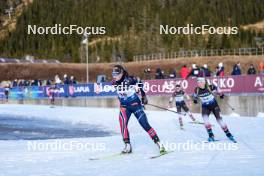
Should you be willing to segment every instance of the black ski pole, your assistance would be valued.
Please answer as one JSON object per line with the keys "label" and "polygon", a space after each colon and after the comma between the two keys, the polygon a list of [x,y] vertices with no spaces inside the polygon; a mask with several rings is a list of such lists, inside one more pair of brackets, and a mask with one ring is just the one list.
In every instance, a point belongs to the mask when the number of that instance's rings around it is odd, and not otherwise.
{"label": "black ski pole", "polygon": [[226,105],[233,111],[235,111],[235,107],[234,109],[227,101]]}
{"label": "black ski pole", "polygon": [[171,112],[183,115],[184,115],[185,117],[186,113],[183,113],[172,110],[162,107],[158,106],[159,105],[150,104],[148,103],[147,105],[155,107],[161,109]]}
{"label": "black ski pole", "polygon": [[224,105],[228,107],[233,111],[235,111],[235,108],[232,107],[228,102],[229,101],[225,102],[224,101]]}

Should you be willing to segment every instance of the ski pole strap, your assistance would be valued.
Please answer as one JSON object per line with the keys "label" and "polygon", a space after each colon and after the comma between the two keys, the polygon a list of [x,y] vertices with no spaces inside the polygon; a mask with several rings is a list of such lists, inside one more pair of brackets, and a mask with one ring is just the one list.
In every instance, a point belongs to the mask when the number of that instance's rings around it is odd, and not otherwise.
{"label": "ski pole strap", "polygon": [[147,105],[155,107],[161,109],[171,112],[176,113],[181,115],[186,116],[186,113],[179,112],[165,108],[160,106],[148,103]]}

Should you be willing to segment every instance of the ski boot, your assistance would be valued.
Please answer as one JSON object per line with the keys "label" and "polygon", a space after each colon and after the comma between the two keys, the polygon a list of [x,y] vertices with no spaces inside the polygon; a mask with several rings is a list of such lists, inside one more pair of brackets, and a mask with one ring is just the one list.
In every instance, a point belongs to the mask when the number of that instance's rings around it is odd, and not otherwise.
{"label": "ski boot", "polygon": [[125,147],[124,148],[121,152],[123,154],[127,154],[132,153],[132,147],[130,143],[125,143]]}
{"label": "ski boot", "polygon": [[208,142],[214,142],[215,140],[214,135],[211,129],[207,130],[208,131],[209,139],[208,137]]}
{"label": "ski boot", "polygon": [[214,136],[209,136],[208,141],[209,142],[214,142],[215,141]]}
{"label": "ski boot", "polygon": [[237,142],[234,138],[232,134],[228,131],[226,133],[227,138],[231,141],[235,143],[237,143]]}
{"label": "ski boot", "polygon": [[155,143],[158,145],[159,149],[161,155],[168,153],[167,152],[164,146],[159,142]]}
{"label": "ski boot", "polygon": [[184,130],[184,129],[183,125],[180,125],[180,129],[183,130]]}

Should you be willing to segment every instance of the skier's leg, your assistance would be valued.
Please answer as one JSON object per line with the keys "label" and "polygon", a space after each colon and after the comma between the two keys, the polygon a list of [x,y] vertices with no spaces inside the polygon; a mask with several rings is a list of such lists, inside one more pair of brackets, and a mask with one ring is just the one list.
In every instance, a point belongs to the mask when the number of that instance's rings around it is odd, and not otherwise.
{"label": "skier's leg", "polygon": [[54,105],[54,100],[53,95],[50,95],[49,98],[50,100],[50,104],[53,105]]}
{"label": "skier's leg", "polygon": [[229,130],[226,124],[223,120],[221,116],[220,115],[220,110],[219,106],[216,106],[213,111],[213,113],[218,123],[225,133],[227,137],[231,137],[232,135]]}
{"label": "skier's leg", "polygon": [[150,125],[147,119],[147,117],[141,106],[136,106],[135,109],[134,114],[140,124],[145,131],[148,132],[148,133],[152,140],[156,143],[160,141],[158,136],[156,132]]}
{"label": "skier's leg", "polygon": [[193,116],[193,115],[190,111],[186,104],[184,103],[182,107],[183,109],[188,115],[191,119],[192,121],[196,121],[196,120]]}
{"label": "skier's leg", "polygon": [[183,116],[179,115],[179,122],[181,129],[183,126],[183,122],[182,117]]}
{"label": "skier's leg", "polygon": [[128,122],[131,115],[131,112],[125,108],[123,107],[120,108],[119,120],[121,132],[123,139],[125,143],[130,143],[129,133],[128,129],[127,125],[128,127]]}
{"label": "skier's leg", "polygon": [[136,117],[138,121],[142,127],[149,135],[154,142],[155,143],[156,143],[159,149],[161,154],[165,153],[166,152],[165,148],[161,143],[159,138],[156,132],[150,125],[148,122],[147,117],[144,111],[143,110],[142,106],[136,106],[136,108],[134,110],[134,114]]}
{"label": "skier's leg", "polygon": [[53,105],[55,105],[55,95],[57,95],[53,92],[52,94],[51,103]]}
{"label": "skier's leg", "polygon": [[[179,122],[181,129],[183,127],[183,123],[181,114],[179,114]],[[179,113],[181,113],[181,106],[177,105],[179,106],[176,106],[178,114]]]}
{"label": "skier's leg", "polygon": [[207,108],[202,108],[202,117],[204,121],[205,127],[209,136],[209,138],[214,138],[214,135],[212,131],[212,126],[209,121],[209,116],[211,112],[211,110]]}

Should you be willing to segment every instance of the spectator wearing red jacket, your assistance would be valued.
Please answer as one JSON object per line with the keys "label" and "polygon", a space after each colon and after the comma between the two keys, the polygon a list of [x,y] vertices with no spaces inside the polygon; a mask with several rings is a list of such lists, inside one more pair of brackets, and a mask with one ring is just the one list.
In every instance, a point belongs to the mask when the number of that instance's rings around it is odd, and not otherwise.
{"label": "spectator wearing red jacket", "polygon": [[262,61],[259,65],[259,70],[260,74],[264,74],[264,63]]}
{"label": "spectator wearing red jacket", "polygon": [[218,64],[218,69],[216,73],[216,76],[224,76],[224,67],[222,62]]}
{"label": "spectator wearing red jacket", "polygon": [[188,69],[186,65],[185,65],[181,68],[180,73],[181,77],[185,79],[186,79],[189,74],[190,70]]}

